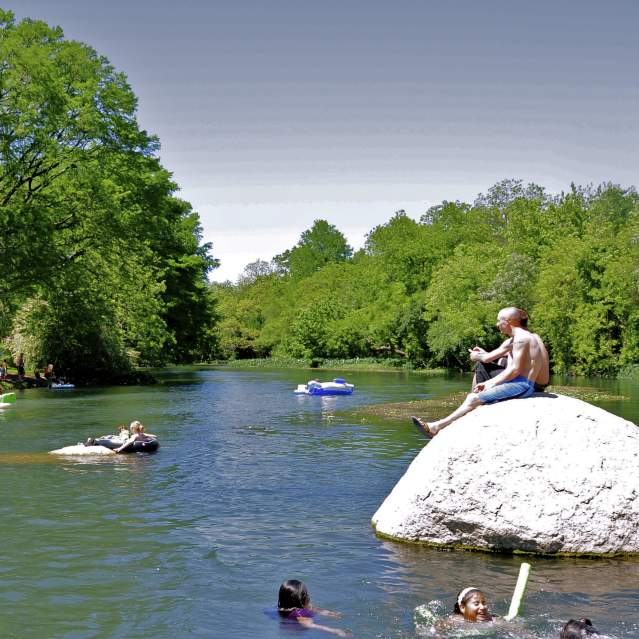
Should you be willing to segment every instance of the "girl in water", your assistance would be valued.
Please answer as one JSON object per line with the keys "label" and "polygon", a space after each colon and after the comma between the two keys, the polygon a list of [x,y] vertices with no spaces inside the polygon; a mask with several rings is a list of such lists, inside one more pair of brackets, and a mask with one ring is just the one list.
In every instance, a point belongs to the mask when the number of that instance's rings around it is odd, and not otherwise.
{"label": "girl in water", "polygon": [[351,637],[350,633],[334,628],[315,623],[314,619],[316,615],[321,615],[336,618],[340,617],[340,614],[314,607],[311,604],[310,598],[307,587],[303,582],[293,579],[283,582],[279,589],[278,600],[278,611],[281,617],[289,620],[293,620],[305,627],[317,629],[343,637]]}
{"label": "girl in water", "polygon": [[489,622],[494,620],[490,613],[487,600],[484,593],[478,589],[473,587],[469,587],[464,589],[458,594],[453,613],[457,619],[462,619],[469,622]]}

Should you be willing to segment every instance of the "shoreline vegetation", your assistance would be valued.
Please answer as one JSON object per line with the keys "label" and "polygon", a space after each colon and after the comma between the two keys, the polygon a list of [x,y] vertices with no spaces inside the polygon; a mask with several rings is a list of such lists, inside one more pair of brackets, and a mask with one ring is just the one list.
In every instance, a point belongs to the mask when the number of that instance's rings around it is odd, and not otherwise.
{"label": "shoreline vegetation", "polygon": [[445,375],[449,372],[443,368],[424,369],[416,368],[408,361],[397,359],[381,359],[366,357],[358,358],[333,358],[308,360],[303,358],[285,357],[272,357],[268,358],[239,359],[231,360],[218,360],[209,364],[198,364],[202,366],[221,366],[226,368],[243,369],[261,368],[266,369],[306,369],[310,371],[355,371],[378,372],[409,372],[413,374],[433,376],[434,375]]}
{"label": "shoreline vegetation", "polygon": [[0,40],[4,57],[1,73],[5,121],[0,134],[0,236],[12,239],[0,247],[0,353],[14,366],[22,355],[28,372],[52,363],[58,375],[77,385],[131,383],[142,367],[226,361],[228,367],[279,368],[288,358],[324,370],[401,370],[427,375],[468,368],[468,351],[478,344],[490,351],[502,341],[493,324],[499,308],[514,306],[526,309],[537,332],[550,350],[552,374],[639,378],[639,289],[636,265],[639,261],[639,196],[635,188],[609,182],[584,186],[573,184],[564,192],[551,195],[543,186],[514,179],[501,180],[470,202],[448,199],[424,211],[418,221],[399,209],[388,221],[369,230],[363,248],[354,251],[339,228],[318,218],[294,246],[271,259],[249,263],[236,282],[210,283],[207,275],[220,264],[204,239],[198,213],[177,196],[179,188],[160,161],[160,140],[138,126],[136,97],[125,76],[88,44],[66,39],[61,29],[34,19],[16,20],[12,12],[0,10]]}

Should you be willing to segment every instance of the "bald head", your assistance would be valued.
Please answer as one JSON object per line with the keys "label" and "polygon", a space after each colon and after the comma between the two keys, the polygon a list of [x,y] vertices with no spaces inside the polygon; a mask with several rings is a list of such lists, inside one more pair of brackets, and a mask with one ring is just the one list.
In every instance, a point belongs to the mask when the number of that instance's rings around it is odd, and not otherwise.
{"label": "bald head", "polygon": [[498,319],[507,320],[511,325],[518,326],[525,328],[527,327],[528,315],[525,310],[515,307],[507,307],[500,310],[498,314]]}

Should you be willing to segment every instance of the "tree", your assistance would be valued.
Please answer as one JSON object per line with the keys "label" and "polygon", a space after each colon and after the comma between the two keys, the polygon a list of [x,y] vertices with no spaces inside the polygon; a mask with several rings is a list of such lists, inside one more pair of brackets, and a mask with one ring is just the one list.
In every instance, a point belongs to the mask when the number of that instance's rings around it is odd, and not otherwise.
{"label": "tree", "polygon": [[348,261],[352,256],[352,249],[347,243],[345,236],[334,226],[323,220],[316,220],[311,228],[303,232],[297,245],[293,248],[275,257],[274,261],[284,273],[288,273],[295,278],[302,278],[310,275],[329,263]]}
{"label": "tree", "polygon": [[[210,350],[211,324],[215,322],[215,299],[210,295],[205,274],[218,263],[210,255],[210,245],[201,245],[200,221],[187,203],[173,197],[177,187],[157,159],[158,140],[139,128],[136,118],[137,101],[124,76],[86,44],[65,40],[61,30],[29,19],[16,23],[11,13],[0,10],[0,259],[4,268],[0,284],[2,307],[10,316],[22,308],[12,327],[6,321],[1,332],[31,343],[32,360],[44,359],[76,371],[79,376],[90,366],[92,378],[116,374],[136,363],[158,363],[167,359],[187,362]],[[43,318],[59,333],[50,333],[33,318]]]}

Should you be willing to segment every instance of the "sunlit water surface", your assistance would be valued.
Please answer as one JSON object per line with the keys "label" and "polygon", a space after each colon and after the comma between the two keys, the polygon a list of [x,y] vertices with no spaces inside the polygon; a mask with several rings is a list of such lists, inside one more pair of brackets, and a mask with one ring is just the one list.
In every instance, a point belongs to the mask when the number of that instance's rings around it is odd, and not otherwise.
{"label": "sunlit water surface", "polygon": [[[370,518],[425,442],[410,424],[334,419],[335,411],[361,404],[416,399],[466,388],[469,377],[432,378],[402,374],[349,373],[357,391],[351,397],[298,397],[291,390],[309,377],[306,371],[173,370],[163,374],[163,383],[155,386],[64,391],[30,391],[19,394],[17,407],[0,412],[0,479],[3,497],[0,504],[0,637],[77,638],[294,637],[299,629],[282,623],[272,614],[280,581],[294,577],[307,581],[314,602],[342,613],[342,619],[325,623],[353,631],[354,637],[407,638],[433,635],[415,619],[414,608],[436,598],[451,606],[458,590],[470,584],[485,588],[497,614],[506,614],[521,559],[508,556],[439,551],[379,540],[370,528]],[[639,560],[534,559],[522,621],[508,630],[487,628],[480,636],[557,638],[562,621],[588,615],[599,629],[615,637],[639,637]],[[103,433],[137,417],[162,439],[158,454],[86,459],[59,459],[46,452]],[[599,405],[638,422],[639,389],[634,383],[586,382],[632,398]],[[328,636],[309,629],[304,637]]]}

